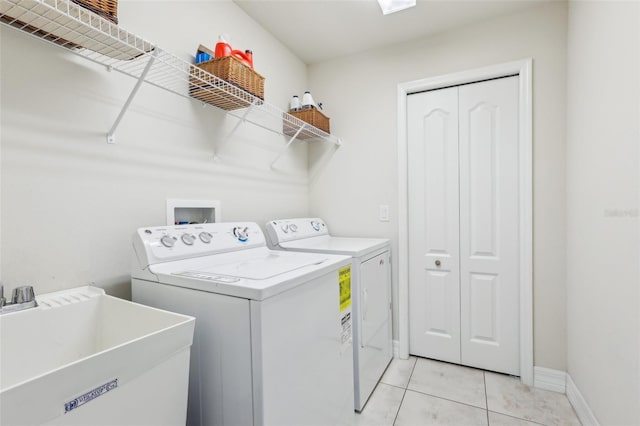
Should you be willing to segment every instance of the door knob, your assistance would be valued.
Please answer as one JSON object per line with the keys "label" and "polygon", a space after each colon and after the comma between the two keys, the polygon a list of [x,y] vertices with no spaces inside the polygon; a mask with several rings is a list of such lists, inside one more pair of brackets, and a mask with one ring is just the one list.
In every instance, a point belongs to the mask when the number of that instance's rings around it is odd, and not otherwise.
{"label": "door knob", "polygon": [[441,261],[440,260],[436,260],[435,263],[435,265],[439,267],[441,265]]}

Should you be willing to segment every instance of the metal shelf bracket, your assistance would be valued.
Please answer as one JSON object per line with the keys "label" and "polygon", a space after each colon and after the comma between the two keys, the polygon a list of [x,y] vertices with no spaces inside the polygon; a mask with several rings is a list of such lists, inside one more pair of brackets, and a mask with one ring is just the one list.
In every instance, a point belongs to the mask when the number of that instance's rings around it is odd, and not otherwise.
{"label": "metal shelf bracket", "polygon": [[138,91],[144,81],[154,62],[158,54],[158,48],[153,50],[143,71],[139,77],[129,96],[126,101],[117,117],[107,135],[107,143],[111,144],[115,144],[115,133],[121,121]]}
{"label": "metal shelf bracket", "polygon": [[223,140],[222,145],[226,144],[233,135],[241,125],[247,121],[247,117],[256,104],[258,98],[256,98],[246,109],[243,114],[239,117],[235,115],[232,116],[239,118],[237,122],[231,130],[226,136]]}
{"label": "metal shelf bracket", "polygon": [[284,153],[298,136],[307,126],[307,124],[303,124],[290,139],[288,143],[286,145],[274,159],[270,164],[270,168],[273,168],[274,165],[277,161]]}

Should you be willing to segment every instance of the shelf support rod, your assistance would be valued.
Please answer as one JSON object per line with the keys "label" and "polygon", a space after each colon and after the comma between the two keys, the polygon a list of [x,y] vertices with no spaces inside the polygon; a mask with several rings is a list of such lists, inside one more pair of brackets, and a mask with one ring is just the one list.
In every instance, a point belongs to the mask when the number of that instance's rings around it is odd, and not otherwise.
{"label": "shelf support rod", "polygon": [[277,161],[284,153],[298,136],[301,132],[307,125],[303,124],[296,132],[291,138],[287,144],[270,164],[270,168],[273,168],[273,166]]}
{"label": "shelf support rod", "polygon": [[107,135],[107,143],[115,144],[115,132],[134,98],[145,79],[153,64],[153,63],[157,56],[158,52],[158,48],[155,48],[146,65],[143,71],[137,81],[125,103]]}
{"label": "shelf support rod", "polygon": [[256,103],[257,98],[253,100],[253,101],[247,108],[232,129],[227,135],[224,140],[225,144],[232,136],[240,126],[242,123],[246,122],[246,118],[255,105]]}
{"label": "shelf support rod", "polygon": [[[220,152],[221,148],[225,145],[237,130],[241,124],[245,122],[248,115],[253,108],[256,104],[259,99],[255,98],[240,117],[234,114],[229,114],[234,117],[238,118],[238,121],[227,135],[222,141],[218,147],[217,151]],[[214,152],[214,157],[216,156]]]}

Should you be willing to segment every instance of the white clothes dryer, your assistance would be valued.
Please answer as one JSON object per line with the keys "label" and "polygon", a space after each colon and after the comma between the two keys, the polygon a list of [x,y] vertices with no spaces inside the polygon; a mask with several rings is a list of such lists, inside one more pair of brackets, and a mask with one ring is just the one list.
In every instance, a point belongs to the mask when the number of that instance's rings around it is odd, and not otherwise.
{"label": "white clothes dryer", "polygon": [[389,239],[359,238],[351,238],[331,236],[324,221],[318,218],[298,218],[271,221],[266,224],[267,242],[271,248],[295,252],[349,255],[352,259],[351,280],[352,284],[354,356],[354,406],[356,411],[362,411],[366,403],[390,362],[392,358],[392,331],[390,245]]}
{"label": "white clothes dryer", "polygon": [[134,254],[132,270],[132,293],[133,301],[197,317],[191,358],[187,424],[192,425],[349,425],[353,419],[351,312],[350,300],[344,300],[350,291],[349,274],[352,260],[346,256],[275,251],[268,249],[263,233],[256,223],[214,223],[141,228],[134,235]]}

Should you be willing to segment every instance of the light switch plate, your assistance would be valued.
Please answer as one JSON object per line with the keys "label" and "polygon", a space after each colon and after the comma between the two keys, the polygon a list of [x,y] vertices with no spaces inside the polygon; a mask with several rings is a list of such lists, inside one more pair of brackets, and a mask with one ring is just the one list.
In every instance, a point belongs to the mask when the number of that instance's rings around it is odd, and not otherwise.
{"label": "light switch plate", "polygon": [[389,222],[389,206],[387,205],[379,205],[379,221],[385,222]]}

